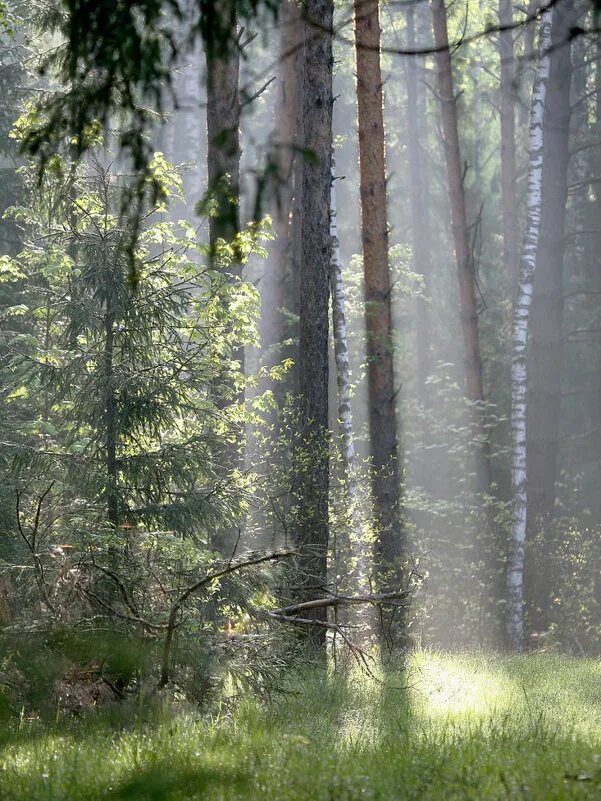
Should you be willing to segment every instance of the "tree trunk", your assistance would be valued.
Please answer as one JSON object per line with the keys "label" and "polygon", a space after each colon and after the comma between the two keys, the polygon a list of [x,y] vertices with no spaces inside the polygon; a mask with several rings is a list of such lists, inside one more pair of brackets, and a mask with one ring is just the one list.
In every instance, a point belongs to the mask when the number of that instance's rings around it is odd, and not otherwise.
{"label": "tree trunk", "polygon": [[[225,52],[206,52],[207,80],[207,160],[208,186],[215,213],[209,214],[209,248],[211,262],[219,256],[219,240],[233,244],[233,259],[226,269],[233,282],[242,277],[242,255],[237,248],[237,239],[240,229],[239,203],[240,197],[240,143],[239,131],[241,112],[239,92],[239,44],[237,36],[233,36]],[[228,477],[233,469],[242,468],[244,459],[243,453],[244,431],[243,426],[239,426],[233,443],[225,444],[223,456],[224,480]],[[224,556],[232,558],[239,539],[239,529],[231,525],[212,534],[212,546]],[[223,408],[232,402],[231,383],[224,374],[222,381],[228,392],[225,397],[217,396],[217,404]],[[238,362],[240,372],[244,374],[244,347],[239,347],[232,353],[232,360]],[[239,403],[244,401],[243,391],[238,397]],[[236,20],[227,20],[235,28]]]}
{"label": "tree trunk", "polygon": [[528,525],[530,532],[543,528],[546,532],[543,550],[532,573],[532,623],[540,631],[550,624],[551,600],[556,590],[552,567],[554,546],[551,529],[547,524],[553,519],[558,463],[559,426],[561,395],[561,361],[562,345],[564,233],[566,210],[569,154],[570,96],[572,70],[570,28],[575,23],[572,0],[563,0],[553,12],[552,41],[543,134],[546,152],[550,156],[544,159],[542,181],[542,213],[532,305],[531,337],[528,359],[529,391],[527,433],[528,507]]}
{"label": "tree trunk", "polygon": [[[420,297],[417,302],[417,321],[416,326],[418,398],[422,407],[428,407],[429,394],[426,385],[426,381],[431,371],[431,333],[430,304],[429,300],[431,271],[430,226],[429,210],[425,198],[426,190],[423,171],[422,144],[423,128],[420,117],[421,112],[418,95],[418,66],[415,55],[406,58],[407,118],[406,116],[410,188],[412,234],[412,244],[414,271],[423,277],[424,297]],[[408,4],[406,11],[407,35],[407,48],[415,51],[416,45],[413,4]]]}
{"label": "tree trunk", "polygon": [[239,80],[239,49],[234,41],[226,54],[207,54],[207,133],[208,143],[207,160],[209,189],[213,196],[217,212],[209,217],[209,234],[211,254],[215,255],[219,238],[228,241],[234,240],[240,229],[239,212],[240,152],[239,134],[240,114]]}
{"label": "tree trunk", "polygon": [[116,530],[119,524],[119,499],[118,495],[117,434],[118,426],[117,409],[115,394],[114,357],[114,314],[111,309],[111,299],[107,297],[104,318],[104,392],[104,415],[106,455],[105,460],[107,483],[106,497],[107,511],[107,521]]}
{"label": "tree trunk", "polygon": [[[328,448],[328,342],[329,320],[329,275],[331,251],[330,220],[331,163],[333,94],[332,89],[333,57],[332,44],[333,0],[307,0],[305,7],[305,38],[303,74],[303,147],[312,156],[303,160],[302,177],[302,254],[300,268],[300,346],[299,369],[300,393],[299,416],[299,449],[297,453],[298,515],[295,536],[296,544],[301,550],[299,561],[302,600],[308,600],[323,592],[327,583],[329,459]],[[306,630],[310,641],[322,651],[325,643],[325,627],[317,625]],[[326,610],[317,609],[312,613],[317,621],[325,622]]]}
{"label": "tree trunk", "polygon": [[380,28],[378,0],[356,0],[354,8],[357,76],[357,96],[363,255],[364,267],[370,438],[373,476],[372,487],[376,525],[379,531],[377,549],[380,570],[383,576],[390,573],[392,582],[404,552],[400,519],[400,486],[398,466],[391,310],[391,286],[388,256],[388,231],[383,100],[380,60]]}
{"label": "tree trunk", "polygon": [[499,32],[500,80],[500,117],[501,139],[501,177],[503,232],[503,265],[513,297],[518,278],[518,234],[516,180],[515,111],[514,58],[513,32],[511,28],[513,21],[513,0],[499,0],[499,21],[501,28],[508,28]]}
{"label": "tree trunk", "polygon": [[264,348],[270,349],[269,366],[276,364],[282,359],[281,344],[286,337],[285,310],[291,285],[290,277],[294,268],[293,229],[298,222],[293,212],[293,202],[300,189],[294,180],[298,175],[297,165],[300,146],[303,43],[303,29],[301,13],[296,0],[286,0],[282,6],[280,21],[280,50],[276,115],[276,123],[272,138],[278,174],[278,187],[273,217],[275,233],[273,268],[262,280],[262,339]]}
{"label": "tree trunk", "polygon": [[345,303],[337,225],[337,212],[334,162],[332,162],[332,180],[330,229],[332,241],[332,256],[330,264],[330,285],[332,304],[332,314],[333,334],[336,368],[338,404],[338,423],[340,431],[343,478],[345,486],[346,511],[352,528],[349,535],[349,553],[352,571],[356,577],[357,591],[361,593],[369,592],[368,570],[365,558],[361,522],[358,505],[358,489],[352,415],[350,367],[346,321]]}
{"label": "tree trunk", "polygon": [[492,481],[488,440],[484,431],[482,403],[484,399],[474,264],[470,245],[463,177],[463,163],[461,157],[458,130],[457,108],[448,38],[446,10],[444,0],[432,0],[433,27],[435,43],[438,86],[442,115],[442,127],[450,200],[451,223],[458,275],[460,316],[463,337],[467,396],[473,405],[473,421],[477,442],[475,449],[477,491],[488,494]]}
{"label": "tree trunk", "polygon": [[543,166],[543,123],[550,64],[551,28],[553,12],[549,10],[542,16],[541,23],[539,60],[533,88],[529,133],[529,162],[526,231],[521,256],[517,299],[514,310],[511,377],[512,399],[511,421],[512,428],[511,476],[513,497],[510,546],[508,554],[506,620],[508,643],[513,649],[520,650],[523,646],[524,623],[523,614],[523,583],[527,514],[527,450],[526,427],[527,401],[527,351],[531,305],[541,222]]}
{"label": "tree trunk", "polygon": [[563,263],[565,243],[564,234],[567,193],[567,179],[569,156],[570,96],[572,68],[569,30],[573,22],[573,8],[571,0],[564,0],[554,12],[552,33],[553,51],[551,55],[544,122],[545,150],[552,156],[544,160],[542,186],[542,213],[532,311],[532,325],[529,364],[528,474],[529,515],[532,523],[547,521],[553,514],[557,469],[563,301]]}
{"label": "tree trunk", "polygon": [[[368,376],[368,401],[373,504],[376,530],[376,568],[381,591],[398,587],[401,581],[404,546],[400,515],[401,492],[398,463],[391,309],[391,286],[388,256],[388,229],[382,83],[380,61],[380,29],[378,0],[354,0],[360,182]],[[395,639],[401,632],[390,627],[392,620],[388,620],[383,635]]]}

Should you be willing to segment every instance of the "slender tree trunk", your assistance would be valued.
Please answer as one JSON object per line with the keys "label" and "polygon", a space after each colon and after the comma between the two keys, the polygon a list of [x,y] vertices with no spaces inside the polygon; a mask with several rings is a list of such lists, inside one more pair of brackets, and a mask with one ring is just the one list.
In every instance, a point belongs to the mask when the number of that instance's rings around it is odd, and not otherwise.
{"label": "slender tree trunk", "polygon": [[[219,240],[233,244],[233,258],[226,268],[229,276],[234,282],[242,277],[242,254],[237,251],[237,239],[240,229],[239,205],[240,197],[240,138],[239,131],[241,112],[239,92],[239,41],[232,41],[225,52],[206,52],[207,84],[207,166],[209,191],[215,212],[209,216],[209,245],[211,262],[219,256]],[[234,442],[225,444],[223,456],[224,477],[228,476],[231,470],[243,467],[244,455],[244,429],[241,425],[236,433]],[[214,533],[211,544],[224,556],[230,557],[234,554],[239,538],[239,529],[232,525]],[[217,396],[217,404],[226,408],[232,401],[231,383],[224,374],[222,384],[228,388],[226,397]],[[244,375],[244,347],[238,347],[231,356],[238,363],[240,371]],[[243,403],[244,397],[243,391],[237,398]],[[236,29],[236,20],[227,20]]]}
{"label": "slender tree trunk", "polygon": [[527,517],[527,445],[526,432],[527,398],[527,350],[530,322],[531,305],[541,223],[543,167],[543,123],[550,64],[551,28],[553,11],[549,10],[543,16],[541,22],[539,60],[533,89],[529,133],[529,162],[526,231],[521,255],[517,302],[514,309],[511,379],[512,395],[512,445],[511,474],[513,498],[510,545],[508,554],[506,620],[508,643],[513,649],[520,650],[523,646],[524,625],[523,610],[523,583]]}
{"label": "slender tree trunk", "polygon": [[273,268],[262,280],[262,337],[265,348],[271,348],[270,366],[279,362],[282,356],[280,345],[286,337],[285,309],[290,288],[290,277],[293,267],[293,229],[297,224],[293,209],[293,202],[300,189],[295,182],[298,172],[295,168],[300,147],[302,82],[303,40],[303,25],[299,6],[295,0],[286,0],[282,5],[280,21],[280,51],[276,116],[276,123],[272,137],[278,173],[278,189],[273,217],[275,233]]}
{"label": "slender tree trunk", "polygon": [[382,81],[380,62],[380,29],[378,0],[354,0],[355,28],[361,205],[368,374],[368,396],[373,499],[376,528],[378,532],[376,544],[376,566],[382,591],[400,585],[404,547],[400,515],[401,497],[397,445],[391,306],[391,286],[388,255],[388,228]]}
{"label": "slender tree trunk", "polygon": [[457,107],[453,81],[451,58],[448,42],[447,20],[444,0],[432,0],[433,27],[435,40],[438,87],[442,113],[442,126],[450,200],[451,222],[458,276],[460,315],[463,337],[467,395],[473,405],[474,425],[477,440],[475,451],[477,488],[480,493],[489,493],[492,481],[488,440],[484,431],[482,403],[484,399],[474,264],[470,246],[465,195],[463,181],[463,164],[461,156],[458,130]]}
{"label": "slender tree trunk", "polygon": [[[300,391],[299,449],[297,453],[298,489],[299,508],[296,529],[296,544],[300,549],[301,599],[306,600],[323,591],[327,583],[329,461],[328,446],[328,343],[329,321],[329,274],[331,254],[330,217],[332,123],[333,94],[332,89],[333,57],[332,45],[333,0],[308,0],[305,4],[305,31],[303,97],[303,146],[313,157],[304,159],[302,171],[302,255],[300,267],[300,348],[299,369]],[[307,631],[311,642],[323,651],[325,628],[316,624]],[[316,621],[326,621],[326,612],[322,609],[313,611]]]}
{"label": "slender tree trunk", "polygon": [[529,364],[530,393],[529,402],[528,441],[529,477],[528,482],[529,512],[532,523],[547,521],[553,514],[557,469],[558,435],[560,403],[560,381],[563,305],[563,263],[565,244],[564,234],[567,194],[567,180],[569,156],[570,94],[572,69],[569,30],[573,20],[573,6],[571,0],[564,0],[554,11],[552,33],[553,51],[551,55],[544,124],[545,149],[552,156],[544,160],[542,186],[542,214],[532,312],[532,327]]}
{"label": "slender tree trunk", "polygon": [[[261,337],[266,355],[266,367],[273,367],[285,357],[281,343],[299,333],[289,330],[290,311],[298,315],[299,283],[295,276],[299,269],[299,255],[295,250],[294,232],[299,225],[298,217],[300,188],[299,155],[302,125],[303,25],[300,9],[296,0],[286,0],[282,7],[280,22],[280,52],[276,114],[276,120],[272,136],[278,183],[273,212],[275,238],[266,270],[261,281]],[[298,368],[298,353],[291,353],[295,366],[285,382],[274,382],[273,391],[281,401],[286,390],[298,393],[298,381],[293,380]]]}
{"label": "slender tree trunk", "polygon": [[107,520],[115,530],[119,524],[119,501],[118,494],[117,435],[118,425],[115,392],[114,361],[114,315],[110,307],[110,298],[106,302],[104,318],[104,394],[104,418],[106,455],[105,460],[107,480],[106,500],[107,508]]}
{"label": "slender tree trunk", "polygon": [[[429,400],[426,384],[427,379],[431,371],[431,327],[429,298],[431,273],[430,222],[428,205],[425,201],[426,189],[424,177],[421,140],[423,135],[418,88],[418,65],[413,55],[406,59],[407,114],[406,118],[409,168],[412,234],[412,244],[414,271],[422,276],[425,297],[420,297],[417,302],[417,320],[416,327],[418,396],[422,407],[427,407]],[[408,4],[406,11],[407,35],[407,48],[415,51],[416,45],[413,4]]]}
{"label": "slender tree trunk", "polygon": [[569,157],[570,95],[572,70],[570,30],[575,21],[573,3],[569,0],[563,0],[553,12],[552,41],[543,133],[545,150],[550,156],[544,159],[542,181],[542,213],[532,305],[531,337],[528,360],[529,389],[527,435],[528,509],[528,526],[531,533],[540,529],[545,531],[543,550],[531,575],[533,586],[527,588],[531,609],[533,626],[542,631],[550,624],[551,605],[556,588],[553,564],[555,544],[549,524],[553,517],[556,493],[561,395],[561,359],[563,336],[563,268],[565,244],[564,232],[565,224]]}
{"label": "slender tree trunk", "polygon": [[518,275],[518,230],[516,184],[515,108],[514,47],[511,27],[513,20],[513,0],[499,0],[499,21],[502,28],[508,28],[499,32],[499,50],[501,74],[500,79],[501,167],[501,180],[503,227],[503,263],[512,293],[517,285]]}
{"label": "slender tree trunk", "polygon": [[332,303],[332,314],[333,334],[336,368],[338,404],[338,422],[341,438],[341,448],[343,475],[348,514],[351,525],[349,554],[351,563],[351,571],[356,575],[358,592],[369,592],[368,570],[365,558],[361,521],[358,504],[358,489],[351,400],[351,381],[344,292],[337,225],[336,187],[334,169],[334,162],[332,162],[332,180],[330,229],[332,241],[332,256],[330,264],[330,287]]}

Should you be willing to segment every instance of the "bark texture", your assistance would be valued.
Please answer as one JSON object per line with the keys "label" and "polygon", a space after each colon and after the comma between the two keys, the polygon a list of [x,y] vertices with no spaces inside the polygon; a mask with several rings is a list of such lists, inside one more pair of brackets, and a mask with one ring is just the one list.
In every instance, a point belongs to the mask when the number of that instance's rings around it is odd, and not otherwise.
{"label": "bark texture", "polygon": [[510,541],[507,570],[506,625],[508,644],[515,650],[522,650],[524,633],[523,594],[524,560],[527,527],[527,451],[526,428],[527,400],[527,350],[534,279],[541,225],[543,167],[543,124],[550,65],[551,28],[553,13],[551,9],[543,15],[541,21],[539,58],[533,89],[529,130],[529,157],[526,228],[521,257],[517,299],[514,310],[511,377],[512,399],[511,417],[512,433],[511,474],[513,498]]}
{"label": "bark texture", "polygon": [[438,92],[441,104],[442,126],[450,201],[451,222],[458,278],[460,317],[463,338],[467,396],[473,405],[474,426],[477,440],[475,453],[477,490],[482,493],[489,492],[492,481],[488,440],[484,432],[482,404],[484,400],[474,262],[471,250],[463,178],[463,169],[458,130],[457,108],[448,38],[446,9],[444,0],[432,0],[433,29],[436,48],[436,59]]}
{"label": "bark texture", "polygon": [[530,580],[526,589],[532,624],[536,630],[545,630],[551,621],[552,600],[556,592],[556,577],[553,568],[553,552],[556,545],[550,523],[554,513],[558,467],[559,431],[561,396],[561,360],[563,337],[563,273],[565,242],[564,232],[565,226],[569,161],[570,95],[572,68],[570,30],[575,21],[574,6],[571,0],[565,0],[554,9],[551,33],[552,44],[543,128],[545,150],[551,156],[544,159],[542,178],[542,213],[532,305],[531,333],[528,360],[529,387],[527,431],[528,527],[530,534],[544,528],[545,535],[537,562],[528,572]]}
{"label": "bark texture", "polygon": [[391,316],[391,287],[388,256],[388,231],[382,83],[380,61],[380,28],[378,0],[354,0],[355,27],[361,207],[368,372],[368,397],[373,500],[376,526],[378,530],[376,545],[376,564],[382,589],[398,586],[401,580],[401,565],[404,554],[404,547],[400,516],[400,485],[398,460]]}
{"label": "bark texture", "polygon": [[[333,95],[332,90],[333,55],[332,48],[333,0],[307,0],[305,7],[305,40],[303,74],[303,146],[313,157],[304,159],[302,171],[302,255],[300,267],[300,351],[299,362],[300,404],[298,470],[298,498],[299,508],[295,540],[302,553],[299,563],[301,576],[301,600],[313,599],[327,585],[328,511],[329,463],[328,448],[328,342],[329,320],[329,275],[331,254],[330,215],[332,126]],[[314,645],[323,646],[325,642],[325,628],[317,624],[306,631]],[[317,621],[325,621],[326,610],[318,608],[312,612]]]}
{"label": "bark texture", "polygon": [[207,156],[209,188],[213,195],[217,213],[209,217],[209,232],[211,252],[215,254],[218,239],[233,240],[239,232],[240,143],[239,138],[240,112],[239,81],[239,51],[236,43],[232,43],[228,53],[207,55],[207,126],[208,148]]}
{"label": "bark texture", "polygon": [[346,322],[345,299],[337,225],[336,187],[334,165],[333,161],[332,173],[330,232],[332,240],[332,256],[330,264],[330,282],[333,334],[336,368],[338,407],[338,424],[340,432],[343,475],[348,516],[352,529],[349,533],[351,568],[357,579],[357,588],[359,592],[369,592],[368,570],[365,558],[361,521],[358,505],[358,484],[356,470],[356,456],[353,433],[353,423],[351,399],[351,381],[349,353]]}

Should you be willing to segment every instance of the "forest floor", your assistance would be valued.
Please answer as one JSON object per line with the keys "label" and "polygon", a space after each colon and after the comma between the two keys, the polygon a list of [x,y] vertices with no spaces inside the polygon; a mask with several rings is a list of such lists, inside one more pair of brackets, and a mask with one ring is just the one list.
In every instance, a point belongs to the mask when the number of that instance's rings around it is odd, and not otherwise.
{"label": "forest floor", "polygon": [[[223,705],[213,716],[172,715],[153,722],[146,716],[119,728],[100,715],[91,720],[57,721],[49,726],[30,720],[0,733],[0,801],[186,801],[193,799],[288,801],[393,801],[397,799],[452,800],[601,798],[601,662],[546,654],[511,657],[433,653],[415,654],[407,676],[388,676],[383,684],[357,675],[348,680],[307,675],[289,680],[285,691],[268,703],[246,699],[234,706]],[[405,683],[412,688],[403,692],[394,686]]]}

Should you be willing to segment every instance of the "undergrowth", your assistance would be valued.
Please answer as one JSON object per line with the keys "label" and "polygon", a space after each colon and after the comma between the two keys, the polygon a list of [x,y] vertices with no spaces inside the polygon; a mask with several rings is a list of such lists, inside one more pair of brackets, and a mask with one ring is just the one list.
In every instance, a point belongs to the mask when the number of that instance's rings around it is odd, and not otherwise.
{"label": "undergrowth", "polygon": [[384,675],[381,682],[358,675],[306,673],[293,675],[269,702],[248,697],[223,702],[209,714],[140,708],[130,718],[104,713],[80,719],[57,719],[52,725],[25,719],[4,729],[1,735],[0,801],[182,801],[190,799],[285,801],[369,801],[474,799],[538,799],[542,800],[601,797],[601,663],[546,654],[510,657],[422,652],[413,657],[406,675]]}

